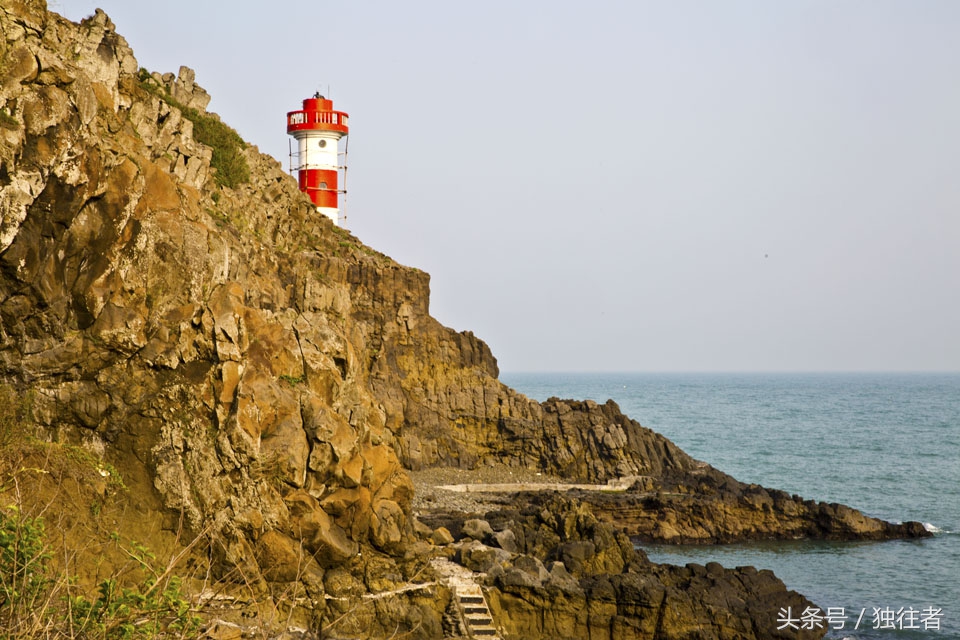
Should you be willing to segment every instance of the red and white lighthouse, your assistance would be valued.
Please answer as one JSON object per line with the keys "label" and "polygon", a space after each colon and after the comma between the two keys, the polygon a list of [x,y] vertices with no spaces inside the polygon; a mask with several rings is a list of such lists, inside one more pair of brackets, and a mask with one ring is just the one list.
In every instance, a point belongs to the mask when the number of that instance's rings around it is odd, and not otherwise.
{"label": "red and white lighthouse", "polygon": [[296,139],[298,146],[296,153],[291,150],[291,171],[297,170],[300,190],[307,193],[319,212],[327,216],[336,224],[340,223],[338,195],[346,192],[340,188],[339,173],[346,170],[346,142],[343,151],[344,163],[340,163],[340,140],[348,135],[348,114],[333,110],[333,103],[317,92],[314,97],[303,100],[303,109],[287,113],[287,133]]}

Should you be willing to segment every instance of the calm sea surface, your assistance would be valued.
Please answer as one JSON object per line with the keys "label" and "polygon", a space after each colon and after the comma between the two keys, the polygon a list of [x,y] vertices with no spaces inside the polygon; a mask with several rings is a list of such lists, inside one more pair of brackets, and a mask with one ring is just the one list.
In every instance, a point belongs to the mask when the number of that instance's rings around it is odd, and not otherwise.
{"label": "calm sea surface", "polygon": [[743,481],[757,483],[818,500],[843,503],[889,521],[921,520],[936,535],[930,540],[871,543],[796,542],[714,546],[643,546],[653,561],[676,564],[718,562],[729,567],[749,565],[773,570],[787,585],[812,599],[825,613],[831,607],[846,627],[830,632],[827,637],[865,639],[960,638],[960,374],[523,374],[502,374],[502,381],[532,398],[614,399],[626,414],[672,440],[693,457],[703,460]]}

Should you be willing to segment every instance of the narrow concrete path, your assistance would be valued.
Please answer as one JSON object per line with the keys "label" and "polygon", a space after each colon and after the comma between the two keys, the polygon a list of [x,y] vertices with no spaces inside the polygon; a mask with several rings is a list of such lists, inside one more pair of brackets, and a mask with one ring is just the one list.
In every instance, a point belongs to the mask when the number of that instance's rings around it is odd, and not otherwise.
{"label": "narrow concrete path", "polygon": [[459,484],[437,485],[435,488],[460,493],[510,493],[520,491],[565,491],[576,490],[599,491],[622,492],[627,490],[639,479],[647,476],[628,476],[611,480],[604,484],[544,483],[531,482],[509,483],[481,483]]}

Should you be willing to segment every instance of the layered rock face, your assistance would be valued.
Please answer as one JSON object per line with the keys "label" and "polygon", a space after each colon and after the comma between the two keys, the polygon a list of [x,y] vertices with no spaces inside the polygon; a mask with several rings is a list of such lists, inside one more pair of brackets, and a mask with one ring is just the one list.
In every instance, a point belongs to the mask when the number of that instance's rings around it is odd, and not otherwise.
{"label": "layered rock face", "polygon": [[[593,502],[611,520],[640,523],[630,532],[657,539],[737,539],[780,532],[787,516],[794,519],[788,534],[819,535],[809,524],[840,520],[891,536],[905,534],[850,511],[837,515],[778,494],[759,495],[718,476],[664,439],[621,414],[614,404],[552,400],[539,405],[499,383],[496,361],[487,346],[471,333],[448,330],[429,316],[429,277],[370,249],[317,213],[277,162],[247,145],[241,153],[249,168],[249,181],[225,187],[211,148],[196,141],[196,117],[218,120],[203,111],[210,99],[186,67],[177,76],[142,73],[126,41],[101,11],[77,25],[46,11],[43,1],[2,1],[0,15],[0,382],[34,393],[33,414],[46,438],[79,446],[114,465],[135,497],[132,505],[160,545],[177,546],[184,533],[213,540],[205,560],[213,576],[240,576],[260,594],[276,583],[303,582],[320,617],[326,596],[355,596],[384,582],[357,556],[399,559],[420,547],[410,509],[414,488],[405,469],[499,465],[536,468],[574,480],[600,481],[636,475],[635,502]],[[765,527],[719,525],[684,499],[731,494],[735,509],[763,514]]]}

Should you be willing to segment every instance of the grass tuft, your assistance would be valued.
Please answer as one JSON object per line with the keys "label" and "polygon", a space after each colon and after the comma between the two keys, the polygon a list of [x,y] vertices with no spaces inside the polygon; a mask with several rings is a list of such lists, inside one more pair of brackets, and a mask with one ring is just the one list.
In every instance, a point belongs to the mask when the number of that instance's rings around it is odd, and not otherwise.
{"label": "grass tuft", "polygon": [[242,151],[246,148],[246,144],[237,132],[214,116],[184,105],[171,96],[151,75],[146,69],[141,69],[138,76],[142,88],[165,101],[169,105],[178,109],[194,126],[194,139],[212,149],[211,165],[215,170],[214,178],[218,185],[233,188],[250,180],[250,170]]}

